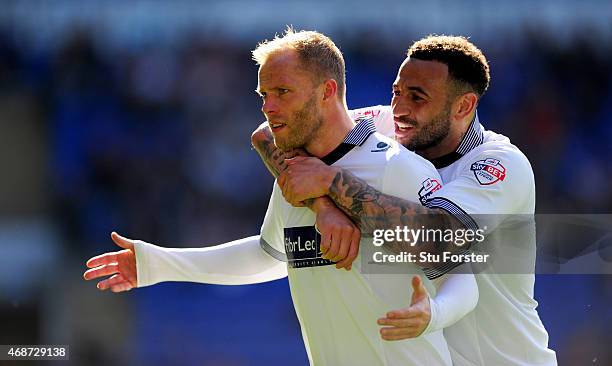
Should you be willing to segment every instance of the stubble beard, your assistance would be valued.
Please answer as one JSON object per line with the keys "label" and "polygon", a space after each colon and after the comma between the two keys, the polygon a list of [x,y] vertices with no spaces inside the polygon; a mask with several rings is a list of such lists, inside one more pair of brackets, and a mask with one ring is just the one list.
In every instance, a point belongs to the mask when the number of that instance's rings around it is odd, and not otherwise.
{"label": "stubble beard", "polygon": [[316,105],[316,100],[314,94],[304,105],[301,109],[293,113],[290,124],[286,125],[290,130],[286,137],[281,139],[274,136],[274,144],[281,150],[286,152],[298,148],[303,148],[316,138],[323,123],[321,114]]}
{"label": "stubble beard", "polygon": [[442,111],[435,116],[427,123],[418,122],[416,126],[422,125],[421,128],[413,138],[408,141],[399,141],[403,146],[412,151],[422,151],[437,145],[447,137],[450,131],[450,117],[451,103],[447,103]]}

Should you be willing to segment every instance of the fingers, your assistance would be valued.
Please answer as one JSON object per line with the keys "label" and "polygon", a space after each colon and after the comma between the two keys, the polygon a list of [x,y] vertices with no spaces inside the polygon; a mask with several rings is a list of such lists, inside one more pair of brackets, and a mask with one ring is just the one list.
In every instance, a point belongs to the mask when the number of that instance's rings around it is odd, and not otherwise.
{"label": "fingers", "polygon": [[353,234],[350,247],[348,256],[347,256],[346,260],[349,260],[351,264],[349,266],[347,269],[350,270],[352,266],[352,262],[357,258],[359,252],[360,244],[361,234],[360,230],[356,228],[353,233]]}
{"label": "fingers", "polygon": [[287,179],[287,175],[286,172],[287,171],[283,172],[277,177],[277,183],[281,189],[282,191],[284,187]]}
{"label": "fingers", "polygon": [[123,282],[123,283],[115,285],[111,287],[111,291],[115,293],[128,291],[132,289],[133,287],[127,282]]}
{"label": "fingers", "polygon": [[277,179],[277,182],[281,190],[281,192],[286,201],[293,205],[293,202],[291,193],[289,190],[290,180],[288,176],[289,174],[289,169],[287,169],[282,173],[281,173]]}
{"label": "fingers", "polygon": [[104,291],[110,288],[111,291],[115,293],[120,292],[128,291],[134,288],[121,274],[116,274],[108,279],[101,281],[97,284],[97,288],[102,291]]}
{"label": "fingers", "polygon": [[[107,253],[90,258],[86,263],[89,269],[83,274],[84,280],[90,280],[106,276],[111,276],[111,277],[101,281],[97,285],[97,289],[104,290],[110,289],[114,292],[119,292],[128,291],[135,287],[135,276],[129,274],[135,271],[133,263],[130,265],[130,258],[133,262],[134,255],[134,241],[121,236],[115,232],[111,232],[111,237],[114,243],[125,250]],[[133,277],[132,283],[121,273],[127,273],[128,277]]]}
{"label": "fingers", "polygon": [[421,317],[412,317],[410,318],[391,319],[389,318],[381,318],[377,320],[378,325],[386,326],[380,329],[381,337],[386,340],[399,340],[417,337],[426,329],[428,323]]}
{"label": "fingers", "polygon": [[128,249],[132,250],[134,247],[133,241],[122,236],[115,232],[111,232],[111,239],[120,247],[124,249]]}
{"label": "fingers", "polygon": [[114,286],[127,282],[124,277],[120,274],[115,274],[109,278],[101,281],[97,283],[97,288],[101,290],[106,290]]}
{"label": "fingers", "polygon": [[347,270],[347,271],[351,269],[352,260],[349,260],[348,256],[343,259],[337,262],[335,266],[336,266],[337,269],[341,269],[343,268]]}
{"label": "fingers", "polygon": [[294,157],[289,159],[285,159],[286,164],[290,166],[291,165],[299,163],[303,161],[308,160],[308,157],[302,156],[296,156]]}
{"label": "fingers", "polygon": [[112,263],[104,265],[89,270],[84,273],[84,279],[89,280],[118,273],[119,271],[119,267],[117,263]]}
{"label": "fingers", "polygon": [[426,289],[420,276],[414,274],[411,284],[413,289],[411,299],[411,306],[415,304],[428,298],[429,296],[427,289]]}
{"label": "fingers", "polygon": [[385,315],[389,319],[402,319],[416,317],[420,316],[420,311],[411,307],[390,311]]}
{"label": "fingers", "polygon": [[428,325],[430,320],[428,294],[420,276],[413,276],[411,284],[413,290],[411,306],[406,308],[390,311],[387,313],[385,318],[381,318],[377,320],[378,325],[386,326],[380,329],[381,337],[386,340],[399,340],[417,337],[424,332]]}
{"label": "fingers", "polygon": [[117,261],[117,254],[120,252],[109,252],[111,253],[107,253],[93,257],[88,260],[86,264],[88,268],[93,268],[112,263],[116,263]]}
{"label": "fingers", "polygon": [[326,232],[324,233],[320,233],[321,235],[321,240],[320,249],[323,258],[326,258],[326,255],[331,245],[331,234]]}
{"label": "fingers", "polygon": [[401,318],[395,319],[385,318],[381,318],[377,320],[378,325],[382,325],[392,327],[404,328],[407,327],[415,327],[421,324],[418,318],[412,317],[414,318]]}
{"label": "fingers", "polygon": [[340,229],[341,234],[340,235],[340,242],[337,254],[332,259],[332,261],[337,262],[345,258],[348,254],[349,249],[352,236],[352,228],[348,227],[343,227],[345,228]]}
{"label": "fingers", "polygon": [[381,328],[380,331],[381,337],[385,340],[391,341],[408,339],[417,337],[420,334],[418,328]]}
{"label": "fingers", "polygon": [[412,278],[411,284],[414,292],[422,292],[424,289],[424,287],[421,279],[420,276],[416,275],[415,274]]}
{"label": "fingers", "polygon": [[333,228],[330,240],[329,248],[327,252],[324,256],[325,259],[331,260],[336,257],[340,249],[341,231],[337,228]]}
{"label": "fingers", "polygon": [[337,255],[330,259],[334,262],[337,262],[336,267],[338,269],[345,268],[346,263],[340,261],[344,260],[347,256],[350,248],[352,236],[352,228],[348,227],[341,229],[341,238]]}
{"label": "fingers", "polygon": [[398,318],[388,318],[381,318],[377,320],[378,325],[386,326],[380,329],[381,338],[385,340],[399,340],[417,337],[422,333],[426,325],[420,317]]}
{"label": "fingers", "polygon": [[348,253],[346,257],[341,261],[337,263],[337,268],[344,268],[347,270],[351,270],[353,261],[357,258],[358,253],[360,244],[360,232],[357,228],[353,232],[351,239]]}

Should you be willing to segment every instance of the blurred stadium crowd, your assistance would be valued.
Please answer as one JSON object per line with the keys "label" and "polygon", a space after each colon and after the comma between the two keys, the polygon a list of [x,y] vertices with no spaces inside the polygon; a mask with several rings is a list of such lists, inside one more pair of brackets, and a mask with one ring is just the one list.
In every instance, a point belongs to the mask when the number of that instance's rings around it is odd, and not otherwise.
{"label": "blurred stadium crowd", "polygon": [[[5,260],[21,267],[0,269],[0,344],[50,342],[71,344],[75,364],[186,365],[191,364],[264,365],[305,363],[305,356],[285,283],[255,286],[251,289],[171,284],[136,291],[112,298],[79,281],[85,258],[114,248],[108,234],[114,229],[127,236],[169,246],[202,246],[258,233],[273,181],[249,144],[250,132],[263,120],[255,92],[257,70],[248,53],[255,45],[211,34],[190,34],[178,44],[160,45],[152,42],[127,49],[96,43],[87,28],[76,30],[60,44],[44,51],[21,46],[8,33],[0,31],[0,156],[3,178],[0,182],[0,234]],[[612,44],[599,41],[586,31],[560,43],[553,33],[543,33],[534,28],[523,30],[520,36],[505,34],[493,42],[472,38],[490,60],[492,83],[478,110],[483,125],[506,135],[528,155],[536,175],[538,213],[603,213],[612,211],[612,118]],[[612,359],[603,334],[611,329],[612,280],[605,276],[551,276],[538,276],[535,296],[541,303],[540,312],[562,364],[610,364]],[[392,83],[406,47],[421,34],[398,34],[394,41],[380,41],[375,29],[349,36],[330,34],[344,52],[347,63],[348,102],[350,108],[389,103]],[[7,243],[24,231],[55,244],[47,257],[35,262],[18,260],[45,249]],[[25,267],[38,265],[35,280],[13,281]],[[233,317],[250,333],[238,336],[227,331]],[[282,362],[277,359],[279,346],[292,355]]]}

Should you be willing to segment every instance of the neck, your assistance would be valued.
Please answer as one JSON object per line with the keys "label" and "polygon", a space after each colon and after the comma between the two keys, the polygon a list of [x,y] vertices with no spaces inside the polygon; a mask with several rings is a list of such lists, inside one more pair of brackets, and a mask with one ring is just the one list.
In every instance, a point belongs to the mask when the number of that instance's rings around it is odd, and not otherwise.
{"label": "neck", "polygon": [[437,158],[451,153],[457,150],[469,128],[471,123],[475,116],[475,112],[472,112],[468,117],[462,120],[454,121],[451,122],[451,126],[448,134],[441,142],[433,146],[423,150],[415,151],[421,156],[429,160]]}
{"label": "neck", "polygon": [[323,121],[316,135],[309,144],[305,146],[306,151],[313,156],[320,158],[327,155],[340,145],[348,134],[353,128],[355,124],[349,115],[346,106],[339,102],[329,108],[329,110],[323,112]]}

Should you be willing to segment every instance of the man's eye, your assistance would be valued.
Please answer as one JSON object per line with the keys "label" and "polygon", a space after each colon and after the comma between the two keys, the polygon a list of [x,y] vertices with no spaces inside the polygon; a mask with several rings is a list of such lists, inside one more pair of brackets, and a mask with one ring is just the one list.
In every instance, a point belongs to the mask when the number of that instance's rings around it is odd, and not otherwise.
{"label": "man's eye", "polygon": [[392,95],[395,96],[400,96],[401,94],[399,90],[392,90]]}
{"label": "man's eye", "polygon": [[412,100],[415,101],[421,101],[425,99],[415,94],[412,95]]}
{"label": "man's eye", "polygon": [[279,96],[280,95],[286,94],[289,90],[287,89],[283,89],[282,88],[278,89]]}

